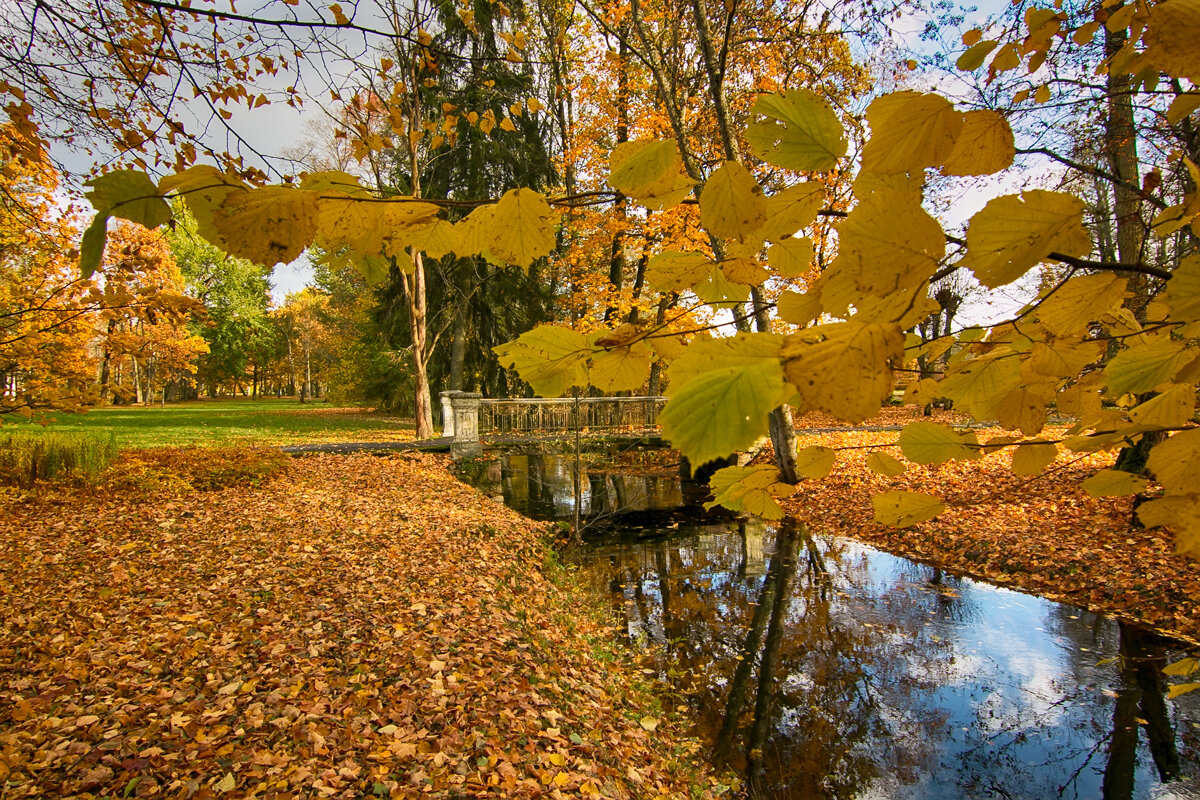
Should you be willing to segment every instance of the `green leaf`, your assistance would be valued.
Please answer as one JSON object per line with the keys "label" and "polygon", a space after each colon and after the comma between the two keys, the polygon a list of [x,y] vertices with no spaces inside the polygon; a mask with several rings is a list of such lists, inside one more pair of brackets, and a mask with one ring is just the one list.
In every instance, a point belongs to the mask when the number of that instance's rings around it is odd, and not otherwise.
{"label": "green leaf", "polygon": [[937,94],[900,91],[878,97],[867,109],[867,118],[872,133],[863,150],[863,170],[884,174],[908,172],[915,175],[926,167],[939,165],[950,156],[964,124],[962,113],[955,110],[949,100]]}
{"label": "green leaf", "polygon": [[557,216],[543,195],[527,188],[508,190],[495,205],[487,233],[489,250],[498,258],[526,269],[537,259],[552,252],[555,246],[555,227],[557,223]]}
{"label": "green leaf", "polygon": [[510,342],[493,348],[504,368],[515,369],[522,379],[530,384],[538,395],[548,397],[559,397],[573,386],[583,387],[588,383],[587,364],[593,350],[584,335],[569,328],[551,325],[541,325]]}
{"label": "green leaf", "polygon": [[770,520],[782,519],[785,513],[775,498],[791,495],[795,491],[795,487],[778,482],[778,468],[768,465],[759,465],[748,467],[727,467],[715,472],[709,481],[714,500],[705,504],[707,510],[719,505],[736,512],[743,511]]}
{"label": "green leaf", "polygon": [[971,72],[982,66],[988,54],[999,45],[998,41],[985,40],[976,43],[966,50],[956,61],[956,68],[962,71]]}
{"label": "green leaf", "polygon": [[929,465],[939,464],[952,460],[976,460],[982,457],[975,435],[970,432],[960,433],[938,423],[923,421],[908,423],[902,430],[899,437],[899,446],[906,459],[918,464]]}
{"label": "green leaf", "polygon": [[167,222],[171,217],[170,205],[161,197],[159,190],[145,172],[129,169],[110,172],[85,182],[91,189],[85,194],[99,214],[118,217],[152,229]]}
{"label": "green leaf", "polygon": [[1083,223],[1084,203],[1070,194],[1040,190],[1032,190],[1016,195],[1007,195],[993,199],[969,221],[967,231],[967,253],[962,262],[985,287],[993,288],[1010,283],[1022,276],[1054,251],[1070,256],[1085,256],[1092,248],[1091,239]]}
{"label": "green leaf", "polygon": [[1147,461],[1147,468],[1168,494],[1180,494],[1196,490],[1197,478],[1200,474],[1200,429],[1193,429],[1176,433],[1153,448]]}
{"label": "green leaf", "polygon": [[610,392],[631,391],[639,389],[647,379],[651,362],[651,353],[644,341],[637,341],[630,345],[613,348],[602,354],[594,356],[588,375],[589,382],[601,391]]}
{"label": "green leaf", "polygon": [[806,408],[824,411],[838,418],[855,424],[873,416],[893,390],[891,363],[903,355],[903,335],[899,327],[893,324],[848,321],[813,326],[788,337],[780,354],[788,380],[795,386]]}
{"label": "green leaf", "polygon": [[1163,384],[1170,382],[1177,372],[1197,355],[1196,351],[1186,348],[1183,342],[1167,339],[1154,342],[1137,344],[1122,351],[1110,360],[1104,369],[1108,395],[1115,398],[1127,393],[1138,394],[1150,391]]}
{"label": "green leaf", "polygon": [[88,280],[101,266],[106,244],[108,215],[98,213],[83,234],[80,246],[80,262],[79,266],[81,278]]}
{"label": "green leaf", "polygon": [[1081,482],[1081,487],[1093,497],[1108,497],[1131,496],[1144,491],[1149,483],[1148,479],[1140,475],[1116,469],[1103,469]]}
{"label": "green leaf", "polygon": [[1011,469],[1014,475],[1021,476],[1031,476],[1040,474],[1044,469],[1056,461],[1058,453],[1056,445],[1051,443],[1030,443],[1020,445],[1013,451],[1011,461]]}
{"label": "green leaf", "polygon": [[230,254],[266,266],[292,262],[314,241],[318,224],[318,193],[279,186],[269,186],[245,191],[231,191],[222,204],[215,212],[213,221],[223,240],[222,247]]}
{"label": "green leaf", "polygon": [[888,477],[896,477],[906,472],[907,468],[904,463],[890,455],[881,451],[874,451],[867,456],[866,465],[872,472]]}
{"label": "green leaf", "polygon": [[713,235],[745,242],[766,222],[767,204],[761,188],[746,168],[738,162],[728,161],[709,176],[700,195],[700,212],[701,224]]}
{"label": "green leaf", "polygon": [[964,116],[964,126],[956,141],[954,148],[940,169],[943,174],[953,176],[972,176],[993,174],[1008,168],[1013,162],[1015,155],[1014,137],[1006,118],[998,112],[989,110],[968,111]]}
{"label": "green leaf", "polygon": [[[745,136],[755,156],[774,165],[802,172],[818,172],[832,169],[847,151],[847,141],[841,124],[829,102],[811,90],[787,90],[779,94],[761,94],[749,111],[755,121],[746,127]],[[757,117],[766,117],[761,122]]]}
{"label": "green leaf", "polygon": [[796,468],[799,474],[808,479],[820,479],[826,477],[832,469],[836,460],[837,452],[831,448],[820,446],[811,446],[799,450],[796,457]]}
{"label": "green leaf", "polygon": [[779,404],[784,384],[781,365],[777,359],[754,359],[735,366],[728,366],[699,373],[674,388],[670,400],[659,416],[664,436],[694,465],[700,465],[733,452],[745,449],[767,432],[769,412]]}
{"label": "green leaf", "polygon": [[940,499],[924,493],[904,491],[893,491],[876,495],[872,500],[875,511],[875,521],[887,525],[898,527],[906,527],[935,518],[945,510],[946,506]]}

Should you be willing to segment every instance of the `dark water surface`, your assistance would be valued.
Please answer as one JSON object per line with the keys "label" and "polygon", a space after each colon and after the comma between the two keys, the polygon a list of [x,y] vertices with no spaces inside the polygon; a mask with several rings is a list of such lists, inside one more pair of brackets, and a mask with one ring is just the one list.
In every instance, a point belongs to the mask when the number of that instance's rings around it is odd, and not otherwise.
{"label": "dark water surface", "polygon": [[[609,601],[625,639],[651,657],[697,725],[697,733],[748,776],[757,796],[777,798],[1096,798],[1200,798],[1200,691],[1168,701],[1162,667],[1184,655],[1170,642],[1086,611],[941,572],[846,539],[814,537],[790,527],[732,523],[682,524],[667,536],[600,536],[575,555],[584,581]],[[550,517],[570,515],[573,492],[569,460],[521,455],[504,469],[505,499],[522,511]],[[678,480],[606,474],[585,477],[586,509],[605,513],[626,504],[652,509],[678,502]]]}

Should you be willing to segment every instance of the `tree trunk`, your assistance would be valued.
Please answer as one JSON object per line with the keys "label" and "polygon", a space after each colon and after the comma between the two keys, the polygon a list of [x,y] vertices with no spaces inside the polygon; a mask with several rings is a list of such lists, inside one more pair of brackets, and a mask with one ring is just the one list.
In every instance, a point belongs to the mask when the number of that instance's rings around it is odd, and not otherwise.
{"label": "tree trunk", "polygon": [[424,268],[422,254],[413,247],[412,258],[414,269],[412,276],[402,275],[401,280],[409,312],[410,330],[413,348],[414,384],[414,415],[417,439],[426,439],[434,437],[431,394],[427,369],[428,356],[427,349],[427,316]]}

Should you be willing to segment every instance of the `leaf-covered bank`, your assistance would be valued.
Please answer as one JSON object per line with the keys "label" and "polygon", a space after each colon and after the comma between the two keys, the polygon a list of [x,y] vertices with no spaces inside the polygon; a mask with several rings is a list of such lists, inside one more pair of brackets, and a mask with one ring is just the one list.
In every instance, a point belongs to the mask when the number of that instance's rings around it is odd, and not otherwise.
{"label": "leaf-covered bank", "polygon": [[514,796],[692,797],[717,793],[693,741],[687,740],[613,644],[600,619],[548,554],[536,525],[451,479],[438,457],[407,455],[388,458],[323,456],[300,459],[267,486],[204,492],[90,494],[66,490],[3,496],[0,522],[0,776],[5,798],[117,796],[211,797]]}
{"label": "leaf-covered bank", "polygon": [[[1200,596],[1200,561],[1177,553],[1172,535],[1161,529],[1148,530],[1132,527],[1131,497],[1093,498],[1079,486],[1081,481],[1113,463],[1112,452],[1069,457],[1060,453],[1057,462],[1035,477],[1014,477],[1007,453],[991,453],[976,461],[910,467],[902,474],[887,478],[866,467],[869,454],[878,450],[899,457],[899,447],[881,447],[897,440],[895,432],[849,431],[800,436],[800,448],[817,445],[838,450],[837,463],[826,478],[801,482],[795,494],[782,502],[787,513],[803,521],[815,533],[833,533],[852,537],[892,552],[990,581],[1150,626],[1163,632],[1200,642],[1200,616],[1195,599]],[[934,520],[901,530],[873,522],[872,494],[896,490],[938,493],[947,500],[947,511]],[[979,432],[981,441],[1006,432],[997,429]],[[1048,430],[1051,438],[1063,428]]]}

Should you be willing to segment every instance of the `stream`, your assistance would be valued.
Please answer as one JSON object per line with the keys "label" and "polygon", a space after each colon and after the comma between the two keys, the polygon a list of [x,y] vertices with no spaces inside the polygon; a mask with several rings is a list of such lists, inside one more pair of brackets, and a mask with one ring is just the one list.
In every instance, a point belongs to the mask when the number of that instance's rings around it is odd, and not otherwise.
{"label": "stream", "polygon": [[[646,474],[591,469],[582,480],[583,511],[598,534],[572,556],[586,585],[610,604],[621,638],[644,654],[673,692],[668,699],[695,721],[695,732],[725,761],[743,773],[753,796],[776,798],[1059,798],[1109,800],[1132,798],[1200,798],[1200,691],[1169,700],[1163,667],[1185,655],[1170,639],[1073,607],[961,577],[842,538],[814,536],[795,526],[687,516],[653,517],[660,527],[646,527],[634,512],[675,511],[681,502],[680,481],[668,471]],[[558,520],[573,514],[572,460],[569,456],[510,455],[501,460],[500,481],[482,487],[529,516]]]}

